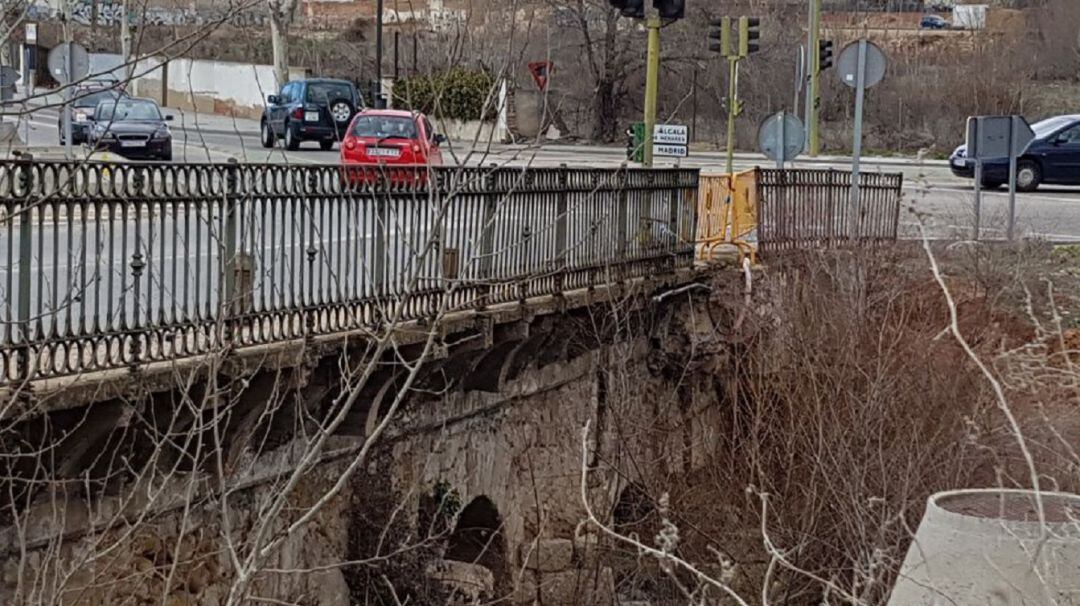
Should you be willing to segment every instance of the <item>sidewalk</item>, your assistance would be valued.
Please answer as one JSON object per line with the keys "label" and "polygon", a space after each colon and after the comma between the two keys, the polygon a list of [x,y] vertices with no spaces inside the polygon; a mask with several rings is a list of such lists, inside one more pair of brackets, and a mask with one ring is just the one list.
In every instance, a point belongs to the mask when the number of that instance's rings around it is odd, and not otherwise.
{"label": "sidewalk", "polygon": [[[922,159],[911,157],[877,156],[862,156],[861,162],[868,165],[883,166],[911,167],[915,166],[948,167],[948,161],[930,158]],[[548,142],[543,145],[544,152],[564,151],[575,153],[610,153],[614,155],[625,156],[627,147],[616,145],[589,145],[553,142]],[[796,161],[797,163],[830,165],[851,164],[852,160],[850,156],[823,155],[814,158],[802,154]],[[734,159],[738,161],[753,161],[766,163],[771,162],[762,153],[750,152],[735,152]],[[723,160],[727,157],[723,150],[698,151],[691,149],[690,157]],[[521,151],[534,148],[532,144],[520,143],[502,145],[501,149],[510,151],[517,150]]]}

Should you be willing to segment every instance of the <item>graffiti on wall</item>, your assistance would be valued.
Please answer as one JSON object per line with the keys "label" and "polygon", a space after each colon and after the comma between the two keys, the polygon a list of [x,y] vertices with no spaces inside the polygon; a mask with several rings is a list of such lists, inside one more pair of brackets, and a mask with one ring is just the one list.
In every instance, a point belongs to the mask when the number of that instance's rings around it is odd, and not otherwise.
{"label": "graffiti on wall", "polygon": [[[242,11],[218,8],[193,9],[187,8],[139,7],[130,17],[132,25],[178,26],[183,25],[203,25],[224,20],[233,25],[241,27],[256,26],[264,26],[268,24],[268,17],[260,11],[250,9]],[[97,0],[97,25],[109,27],[120,25],[124,16],[123,2],[117,0]],[[74,0],[72,4],[72,21],[82,25],[89,26],[94,17],[94,0]],[[59,21],[62,17],[61,11],[39,1],[29,11],[28,18],[39,21]]]}

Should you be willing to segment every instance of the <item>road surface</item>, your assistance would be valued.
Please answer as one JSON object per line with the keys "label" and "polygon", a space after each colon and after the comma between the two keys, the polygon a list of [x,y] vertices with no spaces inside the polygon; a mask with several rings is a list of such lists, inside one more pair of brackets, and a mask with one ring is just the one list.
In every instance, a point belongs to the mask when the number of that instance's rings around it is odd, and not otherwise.
{"label": "road surface", "polygon": [[[974,194],[971,182],[953,177],[945,163],[940,161],[919,162],[900,159],[867,159],[862,166],[865,171],[902,172],[905,177],[906,211],[900,220],[904,235],[916,236],[921,222],[933,238],[969,237],[973,223]],[[220,162],[233,158],[249,162],[284,162],[298,164],[326,164],[338,162],[338,151],[321,152],[314,142],[306,143],[299,151],[287,152],[280,148],[268,150],[261,146],[255,121],[205,117],[188,113],[177,113],[173,124],[175,162]],[[625,161],[625,154],[622,148],[573,145],[475,145],[453,141],[443,150],[447,163],[473,165],[480,164],[591,167],[615,167]],[[1063,242],[1080,241],[1080,188],[1044,187],[1035,193],[1018,195],[1018,234]],[[983,193],[982,225],[986,236],[1003,238],[1007,214],[1008,194],[1005,190]],[[58,138],[56,112],[51,110],[39,110],[30,120],[30,146],[55,145]],[[706,172],[720,172],[723,165],[723,153],[696,153],[681,162],[682,166],[703,168]],[[850,163],[840,159],[810,161],[803,159],[795,167],[850,169]],[[734,163],[737,170],[770,165],[763,157],[739,155]],[[657,165],[670,167],[675,162],[667,161]]]}

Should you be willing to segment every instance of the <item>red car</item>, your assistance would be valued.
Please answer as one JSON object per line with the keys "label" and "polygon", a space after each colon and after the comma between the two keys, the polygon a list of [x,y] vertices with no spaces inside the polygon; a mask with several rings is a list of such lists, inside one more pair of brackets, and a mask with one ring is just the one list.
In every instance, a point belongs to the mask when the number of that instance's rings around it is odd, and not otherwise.
{"label": "red car", "polygon": [[342,165],[383,166],[390,168],[413,168],[442,165],[443,161],[440,146],[446,139],[441,135],[436,134],[430,121],[423,114],[397,110],[365,110],[355,115],[340,146]]}

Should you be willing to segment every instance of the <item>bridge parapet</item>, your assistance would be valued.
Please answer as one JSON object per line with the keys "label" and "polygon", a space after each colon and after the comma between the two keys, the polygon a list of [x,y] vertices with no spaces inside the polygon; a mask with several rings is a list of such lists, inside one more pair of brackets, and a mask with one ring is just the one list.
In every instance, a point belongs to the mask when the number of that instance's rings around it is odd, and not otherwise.
{"label": "bridge parapet", "polygon": [[131,370],[214,354],[432,319],[443,314],[662,274],[693,265],[697,170],[449,168],[383,170],[265,164],[154,165],[137,163],[47,162],[0,160],[0,390],[22,389],[39,381],[100,372]]}

